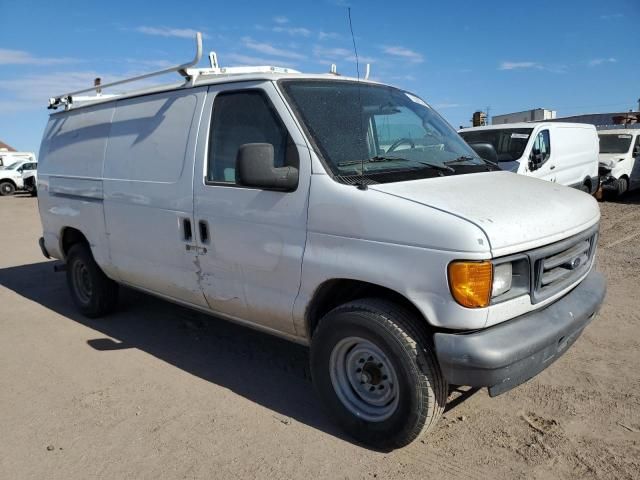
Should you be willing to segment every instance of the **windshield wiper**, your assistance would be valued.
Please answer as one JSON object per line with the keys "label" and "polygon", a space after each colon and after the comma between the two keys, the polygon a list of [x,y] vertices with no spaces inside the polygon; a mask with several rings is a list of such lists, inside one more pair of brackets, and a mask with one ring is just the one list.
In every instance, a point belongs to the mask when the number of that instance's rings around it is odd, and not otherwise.
{"label": "windshield wiper", "polygon": [[[437,170],[451,172],[456,172],[452,167],[445,165],[422,161],[406,159],[406,158],[390,156],[377,155],[363,161],[366,163],[391,162],[393,161],[408,162],[414,162]],[[360,160],[349,161],[341,162],[336,165],[340,166],[344,166],[357,165],[363,162]]]}
{"label": "windshield wiper", "polygon": [[370,158],[362,160],[352,160],[341,162],[336,165],[343,166],[358,165],[362,163],[388,162],[393,161],[406,161],[405,159],[396,157],[391,157],[375,156]]}
{"label": "windshield wiper", "polygon": [[499,168],[498,164],[478,156],[479,157],[474,157],[466,155],[462,155],[454,159],[444,162],[445,165],[449,165],[465,161],[475,160],[476,158],[481,160],[486,163],[486,164],[496,168]]}

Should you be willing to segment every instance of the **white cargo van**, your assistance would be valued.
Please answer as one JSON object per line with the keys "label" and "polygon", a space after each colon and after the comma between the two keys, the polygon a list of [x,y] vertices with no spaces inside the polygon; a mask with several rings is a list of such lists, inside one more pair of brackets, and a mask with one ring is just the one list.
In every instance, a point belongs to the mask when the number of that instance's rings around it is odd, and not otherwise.
{"label": "white cargo van", "polygon": [[179,84],[77,103],[72,94],[51,98],[50,106],[66,108],[51,115],[41,143],[38,187],[43,233],[40,243],[44,256],[64,260],[72,299],[83,314],[96,318],[116,309],[119,284],[133,287],[156,296],[310,346],[312,379],[327,409],[348,433],[370,445],[387,448],[405,445],[434,425],[444,410],[450,384],[486,387],[494,397],[537,375],[570,347],[597,313],[605,294],[605,279],[593,269],[600,215],[596,200],[575,190],[498,170],[480,158],[434,110],[415,94],[383,84],[333,75],[307,75],[273,67],[222,69],[213,64],[211,69],[176,67],[187,79]]}
{"label": "white cargo van", "polygon": [[600,145],[600,154],[599,159],[603,190],[613,193],[619,196],[629,191],[640,188],[640,129],[617,129],[599,131]]}
{"label": "white cargo van", "polygon": [[599,185],[598,168],[598,136],[594,125],[558,122],[528,122],[461,129],[459,133],[471,147],[486,158],[497,163],[502,169],[576,188],[592,194],[597,190]]}

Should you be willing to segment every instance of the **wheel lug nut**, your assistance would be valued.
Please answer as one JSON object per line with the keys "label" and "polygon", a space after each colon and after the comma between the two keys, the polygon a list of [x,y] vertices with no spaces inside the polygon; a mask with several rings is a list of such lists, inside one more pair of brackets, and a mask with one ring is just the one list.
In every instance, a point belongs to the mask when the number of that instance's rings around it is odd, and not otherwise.
{"label": "wheel lug nut", "polygon": [[372,392],[375,390],[375,386],[374,388],[373,386],[368,389]]}
{"label": "wheel lug nut", "polygon": [[365,362],[364,358],[360,358],[359,361],[359,363],[364,363]]}

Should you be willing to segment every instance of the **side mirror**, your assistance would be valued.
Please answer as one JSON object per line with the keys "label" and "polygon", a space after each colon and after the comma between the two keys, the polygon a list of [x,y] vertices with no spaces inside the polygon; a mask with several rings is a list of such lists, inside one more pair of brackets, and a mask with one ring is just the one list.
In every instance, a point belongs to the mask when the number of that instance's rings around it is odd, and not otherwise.
{"label": "side mirror", "polygon": [[236,159],[236,181],[239,185],[273,190],[288,191],[295,190],[298,184],[298,179],[299,173],[297,168],[289,166],[283,167],[274,167],[274,152],[273,145],[266,143],[251,143],[240,146]]}
{"label": "side mirror", "polygon": [[482,158],[490,162],[497,164],[498,162],[498,158],[497,153],[494,146],[490,143],[473,143],[469,146]]}
{"label": "side mirror", "polygon": [[529,169],[533,171],[533,170],[537,170],[542,165],[543,161],[543,155],[540,151],[539,149],[534,148],[531,152],[529,159]]}
{"label": "side mirror", "polygon": [[635,157],[640,155],[640,146],[635,146],[633,152],[633,156]]}

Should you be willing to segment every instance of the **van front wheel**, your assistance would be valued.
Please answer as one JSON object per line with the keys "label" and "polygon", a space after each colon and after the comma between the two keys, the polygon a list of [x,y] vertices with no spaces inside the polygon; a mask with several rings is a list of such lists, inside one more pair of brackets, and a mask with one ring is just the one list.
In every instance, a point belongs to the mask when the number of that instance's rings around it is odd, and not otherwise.
{"label": "van front wheel", "polygon": [[5,181],[0,183],[0,196],[9,196],[14,194],[15,192],[15,185],[9,181]]}
{"label": "van front wheel", "polygon": [[118,285],[106,276],[95,261],[88,246],[82,242],[72,246],[68,252],[66,271],[68,285],[73,301],[82,314],[91,318],[96,318],[112,312],[116,307],[118,295]]}
{"label": "van front wheel", "polygon": [[385,449],[405,446],[435,425],[445,406],[448,388],[435,359],[431,344],[419,325],[419,319],[406,310],[390,302],[373,299],[366,299],[348,303],[335,309],[322,318],[313,337],[311,347],[311,372],[315,386],[326,407],[348,434],[367,445]]}

